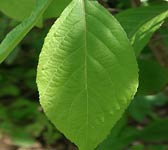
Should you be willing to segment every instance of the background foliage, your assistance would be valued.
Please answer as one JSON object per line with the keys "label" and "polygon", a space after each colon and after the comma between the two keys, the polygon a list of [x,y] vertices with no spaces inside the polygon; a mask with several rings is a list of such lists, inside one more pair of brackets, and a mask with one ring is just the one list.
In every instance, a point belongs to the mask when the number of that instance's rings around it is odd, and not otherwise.
{"label": "background foliage", "polygon": [[[37,23],[37,26],[41,26],[41,28],[35,27],[15,49],[0,67],[0,135],[1,139],[0,143],[0,147],[5,146],[6,150],[14,148],[16,149],[29,147],[29,149],[34,148],[41,150],[42,149],[53,148],[57,150],[72,150],[76,149],[75,146],[65,139],[63,135],[59,133],[47,119],[43,113],[39,104],[37,88],[35,83],[36,77],[36,70],[38,58],[43,42],[44,38],[55,19],[47,19],[42,27],[42,20]],[[111,150],[112,147],[115,150],[121,150],[125,149],[134,150],[168,150],[168,89],[167,90],[168,77],[168,21],[166,21],[150,40],[138,58],[140,69],[140,85],[136,96],[123,117],[117,124],[109,136],[98,148],[98,150]],[[131,1],[125,0],[121,1],[117,0],[107,0],[105,1],[100,1],[104,6],[108,8],[111,12],[115,14],[129,8],[138,6],[137,0]],[[3,9],[0,15],[0,41],[2,41],[7,33],[14,27],[17,25],[22,18],[18,18],[11,16],[17,20],[10,19],[11,15],[5,16]],[[157,5],[165,2],[161,0],[151,0],[147,1],[143,1],[142,5]],[[46,18],[57,15],[51,13],[45,14]],[[2,0],[0,6],[2,6]]]}

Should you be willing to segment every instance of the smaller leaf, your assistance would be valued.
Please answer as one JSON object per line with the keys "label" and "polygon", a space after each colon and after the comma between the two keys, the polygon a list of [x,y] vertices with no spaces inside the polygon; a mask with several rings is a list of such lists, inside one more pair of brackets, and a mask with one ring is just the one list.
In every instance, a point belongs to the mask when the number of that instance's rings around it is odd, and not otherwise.
{"label": "smaller leaf", "polygon": [[[28,18],[31,14],[31,13],[33,10],[36,4],[36,1],[34,0],[11,0],[13,1],[9,0],[1,0],[0,3],[0,11],[9,17],[18,21],[22,21],[26,19],[24,18]],[[42,24],[42,18],[41,16],[38,22],[37,21],[37,25],[39,28]]]}
{"label": "smaller leaf", "polygon": [[25,20],[23,22],[10,32],[2,42],[0,45],[0,62],[1,64],[4,60],[12,51],[17,45],[25,36],[33,27],[47,8],[51,1],[51,0],[46,1],[44,0],[37,0],[37,4],[35,8],[30,17],[29,17]]}
{"label": "smaller leaf", "polygon": [[[26,18],[29,17],[36,3],[36,1],[34,0],[12,0],[14,1],[8,0],[1,0],[0,3],[0,11],[1,11],[6,15],[18,21],[22,21]],[[59,17],[59,16],[65,8],[71,1],[72,0],[53,0],[51,4],[49,6],[45,12],[43,16],[44,19],[48,18]],[[39,27],[42,20],[42,16],[40,20],[37,25],[38,25]]]}
{"label": "smaller leaf", "polygon": [[0,11],[1,11],[8,16],[14,19],[19,21],[23,21],[25,18],[29,17],[31,13],[35,6],[36,1],[34,0],[0,0]]}
{"label": "smaller leaf", "polygon": [[122,12],[117,15],[116,16],[116,17],[119,21],[125,30],[135,50],[136,55],[138,56],[142,50],[148,42],[151,37],[156,30],[158,30],[164,21],[168,16],[168,2],[167,4],[158,6],[152,6],[136,8],[130,9]]}

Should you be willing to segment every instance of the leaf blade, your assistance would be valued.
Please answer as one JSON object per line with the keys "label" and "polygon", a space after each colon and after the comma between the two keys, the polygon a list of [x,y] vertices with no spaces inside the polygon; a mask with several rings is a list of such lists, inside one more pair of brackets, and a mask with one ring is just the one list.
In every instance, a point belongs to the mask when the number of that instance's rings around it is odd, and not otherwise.
{"label": "leaf blade", "polygon": [[[56,127],[64,133],[65,135],[79,146],[80,150],[92,150],[110,133],[111,128],[121,116],[125,109],[128,105],[132,97],[135,93],[138,83],[137,66],[134,54],[125,33],[117,21],[103,8],[96,1],[73,0],[71,4],[66,9],[51,29],[45,41],[45,43],[40,56],[37,75],[37,81],[40,97],[40,101],[46,114]],[[123,92],[122,94],[116,93],[117,89]],[[117,82],[118,78],[121,80],[122,84]],[[121,86],[125,82],[126,87]],[[100,133],[96,131],[102,131]]]}
{"label": "leaf blade", "polygon": [[0,62],[1,64],[4,60],[12,51],[16,46],[24,37],[35,25],[39,18],[40,18],[41,14],[43,14],[46,9],[51,1],[38,0],[37,3],[38,3],[35,9],[32,13],[31,16],[26,19],[20,24],[9,33],[8,34],[2,42],[1,41],[0,48]]}
{"label": "leaf blade", "polygon": [[[6,0],[4,1],[0,1],[0,11],[1,11],[6,15],[18,21],[22,21],[26,18],[30,16],[31,12],[32,12],[36,2],[35,0],[18,0],[16,1]],[[53,1],[52,1],[48,8],[46,10],[43,16],[45,18],[43,19],[52,18],[59,17],[59,16],[65,8],[70,2],[72,0],[55,0]],[[39,25],[41,24],[36,24]],[[41,19],[42,21],[42,18]]]}
{"label": "leaf blade", "polygon": [[154,6],[143,7],[137,8],[135,10],[135,8],[124,11],[116,15],[116,17],[121,24],[125,30],[135,50],[136,55],[138,56],[142,50],[148,42],[151,37],[156,30],[158,30],[164,21],[168,16],[168,4],[164,4],[166,5]]}
{"label": "leaf blade", "polygon": [[31,13],[35,6],[35,3],[37,3],[33,0],[20,0],[14,1],[7,0],[3,1],[0,1],[0,11],[1,11],[8,16],[19,21],[23,21],[25,18],[29,17]]}

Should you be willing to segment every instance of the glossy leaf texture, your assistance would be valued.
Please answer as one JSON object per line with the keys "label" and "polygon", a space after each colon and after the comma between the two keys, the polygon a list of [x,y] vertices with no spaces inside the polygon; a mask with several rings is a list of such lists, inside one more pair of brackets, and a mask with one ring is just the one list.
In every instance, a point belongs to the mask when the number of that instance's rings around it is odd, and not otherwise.
{"label": "glossy leaf texture", "polygon": [[53,124],[82,150],[92,150],[109,134],[111,129],[117,121],[122,115],[124,111],[127,107],[135,93],[138,85],[138,69],[134,52],[124,31],[116,19],[99,4],[95,1],[85,0],[73,0],[53,26],[47,36],[40,56],[37,74],[37,81],[40,97],[41,104],[46,114]]}
{"label": "glossy leaf texture", "polygon": [[164,4],[166,5],[154,6],[152,6],[136,8],[130,9],[122,12],[116,15],[116,17],[123,27],[126,32],[128,36],[131,41],[132,46],[133,45],[136,55],[138,56],[142,50],[149,41],[155,31],[158,30],[163,23],[166,17],[167,19],[168,15],[168,4]]}
{"label": "glossy leaf texture", "polygon": [[35,25],[39,19],[40,17],[48,7],[49,3],[50,5],[51,0],[45,1],[47,0],[37,0],[36,7],[35,6],[34,10],[31,15],[15,28],[10,32],[7,35],[0,45],[0,63],[2,63],[6,58],[13,50],[17,45],[26,35]]}

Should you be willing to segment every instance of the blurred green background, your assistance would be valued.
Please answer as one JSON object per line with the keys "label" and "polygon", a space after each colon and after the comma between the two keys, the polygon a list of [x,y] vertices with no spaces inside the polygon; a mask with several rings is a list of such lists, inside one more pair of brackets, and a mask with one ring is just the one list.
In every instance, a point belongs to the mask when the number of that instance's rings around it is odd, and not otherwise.
{"label": "blurred green background", "polygon": [[[52,25],[55,19],[45,20],[43,28],[34,28],[16,48],[10,56],[6,59],[4,63],[0,65],[0,150],[32,150],[30,149],[39,150],[76,150],[75,146],[71,143],[60,133],[55,128],[47,119],[42,110],[39,103],[38,93],[36,83],[36,70],[38,62],[38,58],[45,36]],[[167,67],[162,65],[158,60],[156,56],[151,49],[150,45],[148,45],[138,59],[140,67],[140,86],[137,94],[123,117],[115,127],[111,134],[98,148],[98,150],[168,150],[168,91],[167,86],[168,80]],[[136,6],[135,1],[123,0],[107,0],[100,2],[114,12],[112,13],[117,13],[128,8]],[[20,22],[15,21],[0,13],[0,41],[2,41],[6,34]],[[162,37],[156,40],[165,48],[167,55],[168,53],[168,20],[157,33]],[[149,1],[143,0],[142,5],[147,5],[155,3],[161,3],[164,1],[154,0]],[[153,87],[154,91],[150,91],[151,87]]]}

